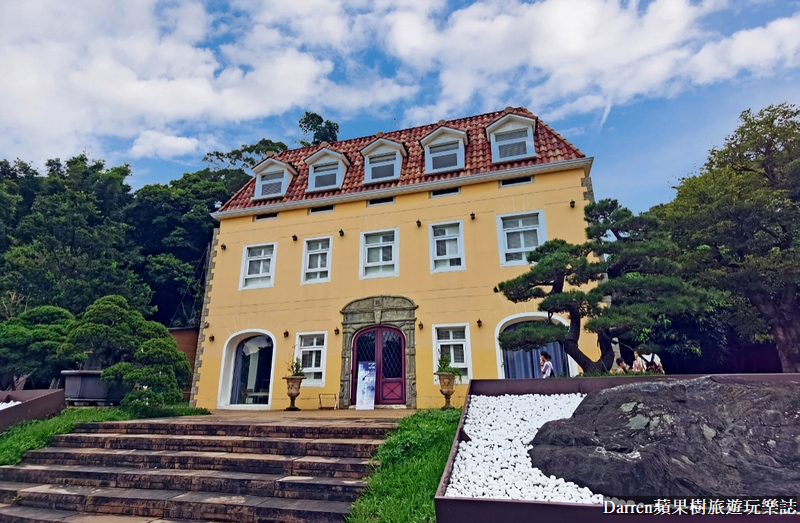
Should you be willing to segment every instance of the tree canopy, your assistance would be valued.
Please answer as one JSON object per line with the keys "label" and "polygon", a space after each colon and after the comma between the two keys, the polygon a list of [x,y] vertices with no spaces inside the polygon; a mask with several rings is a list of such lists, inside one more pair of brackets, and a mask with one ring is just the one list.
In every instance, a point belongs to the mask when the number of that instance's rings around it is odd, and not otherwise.
{"label": "tree canopy", "polygon": [[675,200],[654,210],[664,221],[672,238],[682,249],[680,260],[687,276],[699,285],[723,290],[750,304],[768,329],[767,335],[774,339],[784,372],[800,372],[800,254],[798,242],[800,238],[800,108],[787,104],[768,106],[755,114],[749,110],[741,114],[740,125],[719,149],[712,150],[708,161],[699,175],[681,179]]}

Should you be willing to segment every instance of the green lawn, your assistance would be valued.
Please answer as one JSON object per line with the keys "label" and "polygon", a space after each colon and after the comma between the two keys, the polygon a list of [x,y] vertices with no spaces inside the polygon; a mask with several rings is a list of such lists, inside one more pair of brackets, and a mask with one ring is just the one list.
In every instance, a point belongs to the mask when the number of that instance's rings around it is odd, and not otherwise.
{"label": "green lawn", "polygon": [[369,480],[365,493],[355,502],[346,523],[435,523],[434,497],[454,438],[461,412],[460,410],[441,411],[425,410],[400,420],[398,429],[389,435],[386,442],[378,449],[377,458],[381,464]]}
{"label": "green lawn", "polygon": [[[77,423],[127,420],[139,417],[125,410],[114,407],[79,407],[65,409],[58,415],[48,419],[27,421],[16,424],[9,428],[0,435],[0,465],[12,465],[21,461],[23,454],[28,450],[46,447],[49,443],[51,436],[70,432]],[[184,403],[147,413],[146,417],[161,417],[187,415],[208,414],[207,409],[191,409]]]}

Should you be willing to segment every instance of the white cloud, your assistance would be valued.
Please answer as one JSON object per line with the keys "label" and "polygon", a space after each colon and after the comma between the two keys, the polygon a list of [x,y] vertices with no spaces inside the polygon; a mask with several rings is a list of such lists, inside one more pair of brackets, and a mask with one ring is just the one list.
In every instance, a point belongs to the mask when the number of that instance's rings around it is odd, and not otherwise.
{"label": "white cloud", "polygon": [[[70,4],[57,0],[0,3],[0,113],[0,157],[68,156],[88,146],[102,155],[101,143],[108,137],[132,143],[128,155],[167,157],[195,152],[207,142],[191,136],[269,117],[304,108],[347,117],[403,104],[405,123],[421,123],[507,105],[525,105],[549,120],[584,113],[608,114],[610,107],[644,97],[670,96],[691,85],[726,81],[743,74],[766,76],[800,66],[800,12],[754,27],[725,31],[709,25],[713,14],[734,6],[725,0],[656,0],[646,3],[633,0],[481,0],[451,12],[445,0],[235,0],[230,11],[211,14],[211,4],[197,0],[86,0]],[[735,9],[758,9],[752,1]]]}
{"label": "white cloud", "polygon": [[141,133],[135,140],[129,152],[131,156],[135,158],[144,157],[149,157],[170,158],[194,153],[198,151],[201,144],[198,139],[172,135],[156,131],[149,130]]}

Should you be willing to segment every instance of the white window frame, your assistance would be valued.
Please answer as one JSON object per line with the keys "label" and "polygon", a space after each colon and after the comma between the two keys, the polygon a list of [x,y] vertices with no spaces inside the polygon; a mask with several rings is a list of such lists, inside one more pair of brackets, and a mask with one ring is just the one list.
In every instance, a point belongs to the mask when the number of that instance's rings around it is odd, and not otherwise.
{"label": "white window frame", "polygon": [[[396,180],[399,179],[401,170],[402,160],[402,156],[399,151],[396,150],[392,151],[378,150],[365,156],[365,173],[364,182],[365,184],[378,183]],[[393,163],[394,167],[394,174],[390,177],[372,179],[372,167],[371,158],[379,156],[392,154],[393,152],[395,155],[395,159]],[[383,161],[378,165],[385,165],[389,163],[388,161]]]}
{"label": "white window frame", "polygon": [[[279,171],[272,171],[259,174],[256,181],[256,198],[265,198],[263,199],[281,197],[286,193],[287,179],[286,170],[281,170]],[[262,194],[263,177],[268,176],[277,176],[281,176],[281,184],[280,189],[277,193]]]}
{"label": "white window frame", "polygon": [[[464,142],[454,137],[451,139],[444,139],[439,142],[430,144],[425,146],[425,170],[426,174],[434,173],[447,172],[464,169]],[[433,161],[434,155],[430,152],[431,147],[434,147],[453,143],[457,144],[456,154],[457,160],[456,165],[437,169],[433,169]],[[446,154],[452,154],[449,150],[445,153],[435,154],[436,157]]]}
{"label": "white window frame", "polygon": [[[327,148],[322,148],[315,153],[304,160],[308,167],[309,171],[307,188],[305,192],[309,193],[340,189],[342,185],[345,172],[350,163],[344,155]],[[316,176],[315,167],[339,162],[338,163],[334,185],[327,185],[323,187],[315,187]]]}
{"label": "white window frame", "polygon": [[[293,178],[297,173],[289,164],[279,161],[273,158],[270,158],[262,163],[254,167],[253,171],[255,176],[255,184],[253,200],[261,200],[279,198],[284,196]],[[282,173],[281,189],[279,193],[272,193],[265,195],[261,193],[261,181],[263,176],[268,175],[274,175]]]}
{"label": "white window frame", "polygon": [[[310,166],[309,181],[309,185],[306,192],[317,192],[340,188],[342,183],[343,173],[343,163],[340,161],[334,161],[330,162],[322,161],[318,163]],[[328,165],[330,164],[337,164],[337,168],[335,172],[335,183],[332,185],[328,185],[321,187],[316,187],[315,184],[317,175],[316,168],[323,165]],[[328,175],[332,173],[324,173]]]}
{"label": "white window frame", "polygon": [[[425,174],[441,173],[465,169],[465,150],[467,139],[467,132],[448,127],[439,127],[421,140],[420,143],[424,149],[425,153]],[[432,155],[430,151],[431,147],[445,145],[456,141],[458,144],[456,165],[437,169],[433,169]]]}
{"label": "white window frame", "polygon": [[[502,163],[519,159],[530,158],[535,157],[535,149],[533,135],[533,127],[529,126],[521,126],[517,127],[512,127],[501,129],[491,133],[492,163]],[[497,134],[518,131],[527,130],[527,136],[525,139],[526,149],[527,153],[502,158],[500,157],[499,148],[500,145],[497,141]]]}
{"label": "white window frame", "polygon": [[[438,367],[439,357],[439,346],[445,344],[452,344],[454,340],[438,340],[437,333],[438,329],[444,329],[465,328],[465,333],[464,347],[465,351],[465,365],[467,369],[467,374],[462,376],[460,383],[465,383],[472,379],[473,375],[471,355],[471,348],[470,323],[447,323],[445,324],[436,324],[432,325],[432,342],[433,368],[435,372]],[[439,385],[438,376],[434,375],[434,384]],[[451,361],[451,366],[455,366]]]}
{"label": "white window frame", "polygon": [[[239,291],[246,290],[270,288],[274,286],[276,270],[277,250],[277,242],[271,242],[269,243],[245,245],[243,249],[242,263],[241,266],[239,287]],[[269,274],[270,278],[270,284],[253,286],[244,286],[247,278],[248,255],[248,249],[255,248],[262,248],[272,246],[273,250],[271,257],[271,261],[270,266],[271,270]]]}
{"label": "white window frame", "polygon": [[[308,372],[321,372],[322,376],[321,380],[315,380],[306,375],[306,379],[302,383],[302,387],[324,387],[326,376],[327,347],[328,335],[327,331],[317,331],[313,332],[298,332],[296,336],[295,350],[294,357],[298,358],[302,361],[302,354],[303,350],[321,350],[321,360],[319,370],[316,368]],[[302,337],[323,336],[323,346],[306,347],[306,348],[301,347]],[[304,372],[307,370],[304,367]]]}
{"label": "white window frame", "polygon": [[511,217],[524,216],[538,214],[539,224],[536,229],[537,233],[538,247],[547,241],[547,232],[545,220],[545,214],[543,209],[529,211],[497,215],[497,227],[499,254],[500,265],[503,267],[520,266],[529,265],[526,254],[520,261],[506,261],[506,253],[519,251],[506,249],[506,238],[502,223],[502,219]]}
{"label": "white window frame", "polygon": [[[400,261],[399,256],[400,252],[399,243],[399,228],[387,229],[361,232],[360,237],[359,268],[359,279],[369,279],[389,277],[395,277],[399,276],[399,263]],[[367,246],[366,241],[366,235],[384,234],[382,233],[394,232],[394,241],[392,245],[392,260],[395,269],[393,273],[380,273],[373,275],[365,275],[367,254],[366,253]],[[385,265],[385,263],[377,263],[374,265]],[[370,246],[374,246],[372,243]]]}
{"label": "white window frame", "polygon": [[[303,240],[303,260],[301,274],[301,285],[309,284],[326,283],[331,282],[331,268],[332,256],[333,236],[327,236],[325,237],[308,238]],[[323,251],[317,251],[309,252],[308,247],[308,243],[312,241],[319,241],[322,240],[329,240],[329,245],[327,251],[327,268],[328,276],[324,279],[307,280],[306,276],[308,272],[320,272],[316,269],[309,271],[308,266],[310,254],[317,254]]]}
{"label": "white window frame", "polygon": [[[457,195],[461,194],[461,186],[457,186],[459,187],[430,190],[429,193],[429,198],[440,198],[444,197]],[[433,194],[438,191],[449,191],[442,194]]]}
{"label": "white window frame", "polygon": [[[466,270],[464,246],[464,228],[462,219],[453,221],[429,224],[429,237],[430,269],[431,273],[462,271]],[[441,238],[434,238],[434,227],[441,226],[454,225],[458,225],[459,231],[457,238],[458,252],[462,264],[458,266],[449,266],[442,268],[436,268],[434,263],[438,260],[449,259],[452,257],[444,256],[436,256],[436,240]]]}

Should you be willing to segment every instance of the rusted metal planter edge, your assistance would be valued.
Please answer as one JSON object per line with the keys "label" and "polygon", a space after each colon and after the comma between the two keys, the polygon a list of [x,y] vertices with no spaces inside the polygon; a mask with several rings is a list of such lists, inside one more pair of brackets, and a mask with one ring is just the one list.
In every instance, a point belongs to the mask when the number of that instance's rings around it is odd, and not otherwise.
{"label": "rusted metal planter edge", "polygon": [[0,413],[0,432],[21,421],[39,419],[59,413],[66,407],[64,389],[39,389],[37,390],[28,390],[0,392],[0,403],[12,400],[23,402],[18,405],[4,409]]}
{"label": "rusted metal planter edge", "polygon": [[[694,375],[634,376],[557,379],[471,380],[454,441],[434,499],[437,523],[497,523],[498,519],[509,521],[555,521],[566,523],[583,523],[591,518],[602,517],[602,522],[663,521],[663,516],[639,514],[635,515],[604,514],[601,506],[594,505],[480,498],[445,497],[446,488],[449,483],[458,446],[461,441],[470,441],[463,428],[472,395],[497,396],[503,395],[588,393],[594,391],[637,382],[672,380],[685,380],[708,376],[716,376],[748,382],[800,382],[800,374],[698,374]],[[764,515],[682,515],[680,520],[715,522],[739,522],[764,521]],[[798,521],[798,515],[771,515],[768,520],[778,522]]]}

